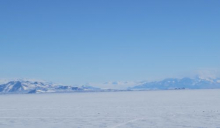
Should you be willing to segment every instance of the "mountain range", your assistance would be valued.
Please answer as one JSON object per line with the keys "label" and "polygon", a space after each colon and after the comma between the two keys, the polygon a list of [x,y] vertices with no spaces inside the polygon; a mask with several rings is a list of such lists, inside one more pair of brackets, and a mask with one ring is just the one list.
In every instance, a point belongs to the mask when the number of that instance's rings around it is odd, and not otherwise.
{"label": "mountain range", "polygon": [[11,81],[7,83],[3,84],[0,85],[0,93],[4,93],[2,94],[9,93],[44,93],[65,92],[88,91],[95,91],[100,89],[98,88],[97,88],[89,86],[85,86],[77,87],[71,86],[59,85],[47,82],[29,81],[17,80],[15,81]]}
{"label": "mountain range", "polygon": [[220,79],[218,78],[214,79],[208,78],[210,79],[198,78],[200,77],[192,78],[184,77],[186,78],[179,78],[181,79],[175,78],[168,78],[160,81],[146,82],[136,85],[133,86],[123,90],[109,89],[104,89],[98,88],[91,86],[82,86],[78,87],[74,86],[68,86],[64,85],[54,84],[50,82],[30,81],[26,80],[22,80],[10,81],[4,84],[0,84],[0,94],[17,93],[53,93],[80,92],[109,91],[123,91],[144,90],[168,90],[189,89],[220,89]]}
{"label": "mountain range", "polygon": [[197,77],[195,78],[190,78],[187,77],[183,78],[179,78],[181,79],[175,78],[168,78],[160,81],[148,82],[147,82],[143,84],[128,88],[130,90],[160,90],[177,89],[216,89],[220,88],[220,79],[218,78],[214,79],[210,78],[205,78],[207,79]]}

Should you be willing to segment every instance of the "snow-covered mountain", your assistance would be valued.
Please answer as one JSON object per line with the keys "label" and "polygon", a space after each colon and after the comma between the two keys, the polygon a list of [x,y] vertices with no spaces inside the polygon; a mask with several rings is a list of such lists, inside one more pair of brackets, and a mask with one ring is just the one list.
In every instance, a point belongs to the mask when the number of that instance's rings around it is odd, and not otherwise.
{"label": "snow-covered mountain", "polygon": [[[124,90],[110,89],[102,89],[91,86],[83,86],[79,87],[73,86],[68,86],[50,83],[50,82],[31,81],[25,80],[17,80],[13,81],[10,81],[4,84],[0,84],[0,94],[13,93],[45,93],[66,92],[78,92],[99,91],[125,91],[126,89]],[[205,78],[207,79],[197,77],[195,78],[190,78],[187,77],[179,79],[175,78],[170,78],[159,81],[149,82],[144,82],[146,83],[141,82],[140,85],[132,85],[134,86],[127,89],[128,90],[158,90],[179,89],[215,89],[220,88],[220,79]]]}
{"label": "snow-covered mountain", "polygon": [[83,91],[92,91],[97,90],[100,88],[96,88],[89,86],[85,86],[79,87],[69,86],[59,85],[51,83],[46,82],[30,81],[17,80],[15,81],[11,81],[7,83],[3,84],[0,85],[0,93],[38,93],[55,92],[66,92]]}
{"label": "snow-covered mountain", "polygon": [[195,78],[190,78],[186,77],[184,78],[179,79],[175,78],[171,78],[165,79],[161,81],[149,82],[136,86],[128,88],[130,90],[158,90],[175,89],[213,89],[220,88],[220,79],[216,79],[208,78],[206,79],[197,77]]}

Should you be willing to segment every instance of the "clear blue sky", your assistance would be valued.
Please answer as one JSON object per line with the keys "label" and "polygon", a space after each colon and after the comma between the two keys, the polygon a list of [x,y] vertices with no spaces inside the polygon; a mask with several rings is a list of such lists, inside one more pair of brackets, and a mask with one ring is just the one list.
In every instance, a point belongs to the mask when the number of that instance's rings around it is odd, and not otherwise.
{"label": "clear blue sky", "polygon": [[220,69],[220,0],[118,0],[21,0],[0,0],[0,78],[32,78],[41,79],[69,84],[82,84],[88,82],[123,81],[130,81],[154,79],[172,76],[186,72],[207,69]]}

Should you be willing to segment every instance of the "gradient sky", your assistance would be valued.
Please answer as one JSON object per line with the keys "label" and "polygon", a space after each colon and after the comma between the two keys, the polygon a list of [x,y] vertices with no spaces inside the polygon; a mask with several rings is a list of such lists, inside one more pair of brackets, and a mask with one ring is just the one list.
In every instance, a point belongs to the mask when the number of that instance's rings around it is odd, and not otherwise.
{"label": "gradient sky", "polygon": [[195,71],[206,70],[220,70],[220,0],[118,0],[34,0],[0,0],[0,78],[32,78],[41,79],[68,84],[81,84],[89,82],[122,81],[135,81],[148,80],[168,77]]}

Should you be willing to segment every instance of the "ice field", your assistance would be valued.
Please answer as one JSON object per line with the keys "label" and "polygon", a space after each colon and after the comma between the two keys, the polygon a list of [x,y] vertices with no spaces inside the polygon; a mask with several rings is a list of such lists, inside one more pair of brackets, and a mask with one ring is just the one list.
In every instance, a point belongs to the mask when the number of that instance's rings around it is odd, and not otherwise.
{"label": "ice field", "polygon": [[156,127],[165,128],[207,128],[220,128],[220,90],[216,89],[217,90],[180,90],[158,91],[143,91],[121,92],[102,92],[80,93],[68,93],[46,94],[24,94],[0,95],[0,128],[152,128]]}

